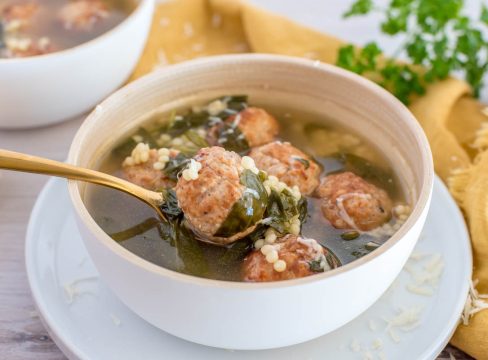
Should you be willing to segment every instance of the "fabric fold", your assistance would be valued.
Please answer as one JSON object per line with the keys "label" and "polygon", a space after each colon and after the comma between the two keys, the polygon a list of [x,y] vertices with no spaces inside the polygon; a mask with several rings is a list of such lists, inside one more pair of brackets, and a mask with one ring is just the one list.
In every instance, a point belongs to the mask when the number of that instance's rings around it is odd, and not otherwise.
{"label": "fabric fold", "polygon": [[[226,0],[177,0],[157,5],[151,30],[145,50],[130,80],[134,80],[150,72],[167,65],[195,58],[219,54],[253,52],[280,54],[310,58],[333,64],[339,47],[343,44],[339,39],[303,26],[285,18],[240,1]],[[488,151],[488,128],[483,127],[488,118],[483,112],[484,105],[472,98],[467,84],[454,78],[429,85],[425,95],[414,100],[410,107],[427,135],[433,153],[436,171],[444,181],[448,181],[452,192],[465,214],[471,234],[474,253],[474,276],[479,279],[480,292],[488,292],[488,194]],[[488,310],[475,315],[468,326],[460,325],[452,341],[454,345],[478,359],[488,359]]]}

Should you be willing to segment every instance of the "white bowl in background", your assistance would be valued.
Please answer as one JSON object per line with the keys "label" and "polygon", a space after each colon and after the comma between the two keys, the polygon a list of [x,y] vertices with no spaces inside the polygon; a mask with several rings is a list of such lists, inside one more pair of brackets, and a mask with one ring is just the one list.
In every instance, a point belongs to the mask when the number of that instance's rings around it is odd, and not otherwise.
{"label": "white bowl in background", "polygon": [[72,48],[44,55],[22,58],[0,59],[0,128],[10,129],[36,127],[54,123],[69,119],[91,109],[114,90],[124,83],[134,68],[145,45],[152,19],[154,0],[140,0],[133,12],[118,25],[94,39]]}
{"label": "white bowl in background", "polygon": [[172,66],[131,83],[108,98],[87,118],[74,139],[69,156],[69,163],[96,169],[100,161],[121,138],[137,126],[140,118],[161,105],[166,109],[197,100],[229,94],[249,94],[251,103],[255,98],[266,102],[286,102],[287,107],[303,106],[364,136],[380,148],[398,175],[407,197],[413,208],[411,215],[398,232],[376,251],[332,271],[300,279],[268,283],[241,283],[205,279],[174,272],[146,261],[116,243],[96,224],[83,202],[86,185],[75,181],[69,181],[69,190],[84,243],[102,278],[128,307],[150,323],[178,337],[204,345],[233,349],[262,349],[286,346],[310,340],[334,330],[355,318],[375,302],[394,280],[407,260],[421,232],[430,202],[434,173],[429,145],[422,130],[413,116],[399,101],[379,86],[361,77],[336,67],[307,60],[282,56],[253,54],[212,57]]}

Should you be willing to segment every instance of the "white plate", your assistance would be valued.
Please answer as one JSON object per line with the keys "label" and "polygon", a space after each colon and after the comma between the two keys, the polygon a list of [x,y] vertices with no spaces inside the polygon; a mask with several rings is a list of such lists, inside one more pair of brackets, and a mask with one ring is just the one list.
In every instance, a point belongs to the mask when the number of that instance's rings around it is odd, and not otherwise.
{"label": "white plate", "polygon": [[[89,259],[76,227],[64,180],[52,179],[42,192],[32,212],[26,239],[26,266],[31,289],[41,317],[58,346],[71,358],[90,359],[263,359],[363,359],[369,356],[373,359],[432,359],[442,350],[455,329],[467,295],[472,266],[471,252],[468,234],[461,213],[440,180],[436,180],[431,208],[423,235],[416,248],[417,254],[429,254],[420,260],[409,260],[409,268],[422,269],[437,253],[442,257],[445,267],[432,296],[417,295],[406,290],[406,286],[412,283],[411,272],[403,271],[395,282],[379,301],[358,318],[333,333],[303,344],[280,349],[261,351],[234,351],[205,347],[178,339],[150,325],[126,308],[98,277],[97,271]],[[420,325],[411,331],[394,330],[400,341],[396,343],[387,330],[385,319],[391,319],[401,307],[408,308],[421,307]],[[382,350],[373,350],[375,340],[382,345]],[[75,293],[71,303],[68,295],[70,291]],[[187,322],[191,327],[191,319],[181,319]]]}

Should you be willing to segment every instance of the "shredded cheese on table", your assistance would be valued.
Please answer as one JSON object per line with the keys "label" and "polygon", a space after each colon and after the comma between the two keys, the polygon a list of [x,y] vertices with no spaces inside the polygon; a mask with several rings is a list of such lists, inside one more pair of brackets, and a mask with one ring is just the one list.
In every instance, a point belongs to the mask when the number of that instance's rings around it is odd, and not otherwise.
{"label": "shredded cheese on table", "polygon": [[77,279],[65,284],[63,287],[67,300],[68,304],[72,304],[77,297],[82,295],[85,294],[92,294],[94,293],[90,291],[80,290],[78,286],[81,283],[86,282],[97,281],[98,279],[97,275],[92,277],[88,277],[82,278]]}
{"label": "shredded cheese on table", "polygon": [[477,313],[488,308],[488,302],[484,300],[488,298],[488,294],[481,294],[477,291],[476,287],[478,283],[478,279],[473,281],[471,281],[468,296],[461,316],[461,320],[464,325],[468,325],[471,318]]}

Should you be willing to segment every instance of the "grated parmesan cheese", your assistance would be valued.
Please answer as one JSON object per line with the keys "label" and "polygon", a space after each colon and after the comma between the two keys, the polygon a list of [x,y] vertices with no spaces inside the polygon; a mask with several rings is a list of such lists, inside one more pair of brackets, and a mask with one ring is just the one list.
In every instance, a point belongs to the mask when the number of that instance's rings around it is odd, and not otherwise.
{"label": "grated parmesan cheese", "polygon": [[388,329],[388,333],[390,337],[395,343],[399,343],[401,340],[397,333],[392,329],[390,329],[392,328]]}
{"label": "grated parmesan cheese", "polygon": [[381,350],[383,347],[383,343],[381,339],[380,338],[376,338],[375,341],[374,339],[371,346],[373,350]]}
{"label": "grated parmesan cheese", "polygon": [[478,283],[478,279],[470,282],[470,286],[468,295],[463,311],[461,315],[461,320],[464,325],[468,325],[471,318],[477,313],[488,308],[488,302],[483,299],[488,299],[488,294],[479,294],[476,288]]}
{"label": "grated parmesan cheese", "polygon": [[409,308],[400,308],[398,314],[394,317],[390,319],[385,319],[388,325],[388,327],[391,331],[391,328],[399,328],[406,331],[410,331],[414,326],[416,327],[420,322],[420,315],[422,311],[422,307],[418,306],[414,306]]}
{"label": "grated parmesan cheese", "polygon": [[115,326],[119,326],[121,325],[121,321],[118,317],[111,313],[109,315],[112,321]]}
{"label": "grated parmesan cheese", "polygon": [[88,277],[76,279],[69,283],[66,283],[63,287],[67,300],[67,304],[72,304],[76,298],[77,297],[84,294],[89,294],[93,292],[87,291],[81,291],[78,287],[79,284],[83,282],[97,281],[99,277],[95,276],[92,276],[94,277]]}
{"label": "grated parmesan cheese", "polygon": [[444,269],[444,264],[441,254],[435,254],[430,255],[424,254],[416,253],[411,255],[410,259],[414,261],[428,260],[423,266],[414,266],[411,260],[404,268],[411,276],[412,282],[407,285],[406,288],[411,293],[424,296],[433,296],[435,288],[438,284]]}
{"label": "grated parmesan cheese", "polygon": [[189,181],[198,179],[198,173],[201,169],[202,167],[201,163],[193,159],[191,159],[189,164],[187,168],[182,172],[182,176],[184,180]]}
{"label": "grated parmesan cheese", "polygon": [[368,351],[367,351],[363,353],[363,359],[366,360],[373,360],[373,355]]}
{"label": "grated parmesan cheese", "polygon": [[360,352],[361,350],[361,346],[357,339],[353,339],[349,347],[354,352]]}
{"label": "grated parmesan cheese", "polygon": [[417,286],[413,284],[408,284],[407,287],[406,287],[409,292],[419,295],[428,296],[432,296],[434,293],[434,291],[430,288],[425,287]]}
{"label": "grated parmesan cheese", "polygon": [[368,326],[371,331],[375,331],[377,330],[377,326],[375,322],[371,319],[368,322]]}

